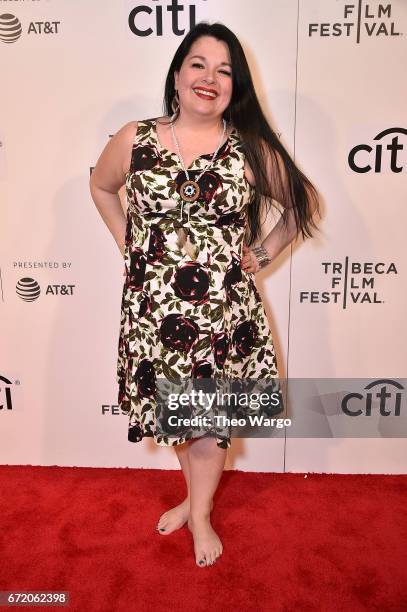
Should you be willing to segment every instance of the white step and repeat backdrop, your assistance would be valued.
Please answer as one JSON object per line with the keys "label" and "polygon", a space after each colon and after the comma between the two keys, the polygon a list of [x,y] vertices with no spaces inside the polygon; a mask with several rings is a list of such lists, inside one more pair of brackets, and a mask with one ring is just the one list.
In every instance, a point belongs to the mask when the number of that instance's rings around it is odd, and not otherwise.
{"label": "white step and repeat backdrop", "polygon": [[[123,274],[122,257],[91,199],[88,184],[90,172],[109,137],[128,121],[161,115],[164,80],[172,56],[191,23],[203,20],[223,22],[237,34],[245,49],[261,102],[274,129],[321,194],[323,218],[316,238],[286,248],[269,270],[256,276],[274,334],[281,376],[305,378],[341,378],[392,379],[406,376],[405,276],[407,247],[406,164],[406,110],[407,2],[319,0],[156,0],[103,2],[99,0],[0,0],[0,194],[1,198],[0,293],[1,325],[0,396],[0,463],[5,464],[80,466],[179,467],[173,449],[156,446],[150,438],[136,445],[127,441],[127,419],[117,408],[116,362]],[[269,439],[235,439],[226,466],[245,470],[404,473],[407,468],[406,442],[403,437],[351,438],[329,436]]]}

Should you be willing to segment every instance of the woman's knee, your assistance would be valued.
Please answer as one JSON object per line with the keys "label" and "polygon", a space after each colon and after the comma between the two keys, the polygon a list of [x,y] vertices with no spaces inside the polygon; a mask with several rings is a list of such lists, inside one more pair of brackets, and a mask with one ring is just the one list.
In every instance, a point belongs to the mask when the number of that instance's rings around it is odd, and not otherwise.
{"label": "woman's knee", "polygon": [[216,447],[216,441],[214,437],[205,435],[200,437],[196,438],[190,440],[189,453],[195,457],[206,457],[212,454]]}

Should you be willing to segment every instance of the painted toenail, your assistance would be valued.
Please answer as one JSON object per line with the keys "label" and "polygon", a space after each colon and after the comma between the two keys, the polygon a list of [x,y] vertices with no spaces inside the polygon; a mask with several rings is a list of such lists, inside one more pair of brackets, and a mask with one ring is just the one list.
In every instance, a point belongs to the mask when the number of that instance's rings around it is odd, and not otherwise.
{"label": "painted toenail", "polygon": [[204,563],[203,559],[202,561],[201,559],[199,562],[200,565]]}
{"label": "painted toenail", "polygon": [[160,531],[165,531],[165,529],[164,528],[160,528]]}

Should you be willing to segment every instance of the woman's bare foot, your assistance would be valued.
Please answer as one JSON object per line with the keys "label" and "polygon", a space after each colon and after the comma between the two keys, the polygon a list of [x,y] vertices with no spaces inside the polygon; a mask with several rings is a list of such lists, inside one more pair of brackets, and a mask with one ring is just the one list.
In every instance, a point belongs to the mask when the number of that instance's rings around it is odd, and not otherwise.
{"label": "woman's bare foot", "polygon": [[194,548],[196,559],[196,564],[200,567],[211,565],[216,562],[217,558],[223,553],[223,546],[218,536],[211,525],[209,517],[197,520],[193,520],[190,516],[188,520],[188,527],[192,533],[194,541]]}
{"label": "woman's bare foot", "polygon": [[[158,532],[162,535],[167,535],[180,528],[186,523],[189,517],[190,509],[190,505],[189,498],[186,498],[182,503],[167,511],[162,514],[158,522],[157,527]],[[213,500],[211,506],[211,511],[213,508]]]}

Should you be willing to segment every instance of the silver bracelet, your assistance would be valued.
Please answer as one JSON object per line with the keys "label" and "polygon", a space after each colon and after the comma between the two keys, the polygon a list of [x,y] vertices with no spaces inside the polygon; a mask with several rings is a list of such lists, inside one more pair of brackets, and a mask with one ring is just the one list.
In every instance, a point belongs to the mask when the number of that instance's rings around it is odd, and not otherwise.
{"label": "silver bracelet", "polygon": [[260,267],[260,269],[264,267],[269,264],[272,260],[268,252],[263,245],[259,245],[261,246],[254,247],[251,249],[252,251],[255,255]]}

